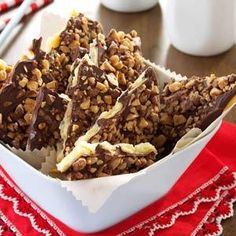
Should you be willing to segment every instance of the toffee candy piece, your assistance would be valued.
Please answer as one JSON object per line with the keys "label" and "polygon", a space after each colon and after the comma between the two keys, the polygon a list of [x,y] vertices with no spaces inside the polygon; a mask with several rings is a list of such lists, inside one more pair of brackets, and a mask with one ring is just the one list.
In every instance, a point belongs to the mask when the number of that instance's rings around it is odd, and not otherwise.
{"label": "toffee candy piece", "polygon": [[31,117],[29,114],[32,112],[34,106],[34,102],[31,98],[27,98],[26,91],[18,86],[18,87],[14,86],[11,82],[11,84],[5,85],[0,91],[0,105],[1,103],[0,110],[0,140],[9,145],[14,147],[18,149],[20,148],[25,150],[26,146],[27,138],[27,129],[30,123]]}
{"label": "toffee candy piece", "polygon": [[17,63],[14,67],[9,77],[8,81],[4,85],[0,91],[0,105],[1,103],[0,113],[2,117],[0,129],[0,138],[4,143],[19,149],[25,150],[26,148],[28,133],[28,128],[31,123],[32,113],[34,109],[36,97],[41,86],[47,86],[51,84],[51,79],[48,75],[48,70],[44,74],[40,72],[43,71],[43,61],[45,56],[44,52],[40,50],[41,39],[38,40],[34,40],[32,48],[33,55],[33,59],[25,59]]}
{"label": "toffee candy piece", "polygon": [[117,82],[114,76],[106,74],[100,69],[93,64],[88,57],[84,57],[80,62],[75,69],[74,75],[71,82],[71,86],[69,94],[71,98],[71,100],[68,106],[65,118],[62,126],[61,127],[62,135],[65,140],[65,153],[69,153],[74,146],[75,141],[89,129],[93,125],[100,114],[105,111],[110,110],[120,95],[121,91],[117,86]]}
{"label": "toffee candy piece", "polygon": [[97,39],[90,45],[90,54],[94,61],[103,70],[109,73],[113,73],[116,77],[118,81],[119,86],[122,90],[126,90],[130,84],[134,82],[143,71],[146,67],[141,52],[141,42],[140,38],[134,30],[127,34],[121,31],[117,31],[112,29],[106,38],[101,34],[99,34]]}
{"label": "toffee candy piece", "polygon": [[61,172],[65,172],[67,180],[73,180],[86,179],[114,175],[132,173],[136,172],[154,163],[157,152],[154,146],[149,143],[141,143],[137,145],[126,144],[124,143],[113,145],[107,142],[92,144],[85,142],[80,142],[67,157],[66,157],[57,165],[57,169]]}
{"label": "toffee candy piece", "polygon": [[32,117],[31,126],[30,124],[29,130],[28,147],[31,151],[35,149],[39,150],[44,147],[51,146],[55,146],[61,139],[59,127],[62,120],[64,116],[66,108],[68,101],[66,98],[61,95],[59,95],[55,92],[46,88],[47,87],[42,87],[40,90],[36,100],[36,105]]}
{"label": "toffee candy piece", "polygon": [[[42,38],[38,38],[40,39],[34,39],[32,45],[31,51],[33,55],[33,58],[29,58],[27,57],[22,60],[18,61],[16,65],[14,67],[9,80],[11,84],[12,82],[15,86],[19,86],[23,89],[27,89],[25,90],[31,91],[31,96],[33,96],[33,92],[34,92],[38,91],[40,87],[44,86],[44,85],[51,89],[57,89],[56,82],[50,73],[46,58],[46,53],[44,52],[40,49]],[[34,97],[36,97],[38,93],[34,93]]]}
{"label": "toffee candy piece", "polygon": [[[66,93],[69,81],[71,70],[72,61],[69,60],[67,56],[63,53],[64,54],[59,54],[57,51],[53,50],[51,52],[46,55],[46,59],[45,61],[48,65],[50,72],[51,77],[56,81],[57,87],[56,91],[59,93]],[[77,48],[77,50],[73,52],[76,53],[74,57],[78,56],[80,58],[82,58],[88,51],[89,50]]]}
{"label": "toffee candy piece", "polygon": [[87,53],[89,48],[89,44],[96,38],[98,34],[103,32],[102,27],[99,23],[90,19],[86,17],[80,13],[74,13],[74,15],[68,20],[66,28],[58,35],[53,37],[48,43],[49,51],[47,56],[54,79],[56,77],[59,84],[58,89],[58,93],[65,93],[68,83],[68,79],[70,75],[71,66],[76,58],[81,58]]}
{"label": "toffee candy piece", "polygon": [[223,111],[227,104],[236,93],[236,75],[232,75],[221,77],[217,77],[214,75],[207,77],[193,77],[189,79],[181,81],[172,81],[165,86],[161,95],[161,106],[160,123],[161,127],[160,129],[162,133],[159,139],[168,140],[174,144],[173,139],[178,140],[192,128],[197,127],[203,130],[215,120]]}
{"label": "toffee candy piece", "polygon": [[9,77],[10,72],[12,71],[12,67],[8,65],[2,60],[0,58],[0,90],[7,81]]}
{"label": "toffee candy piece", "polygon": [[79,47],[85,48],[89,49],[89,44],[96,38],[98,34],[103,32],[103,30],[101,24],[88,18],[87,17],[80,13],[74,12],[73,14],[68,21],[66,27],[59,35],[54,37],[49,41],[49,46],[48,44],[49,49],[53,49],[57,50],[60,54],[64,53],[70,56],[71,50],[76,49]]}
{"label": "toffee candy piece", "polygon": [[137,144],[143,142],[153,142],[156,131],[158,129],[159,113],[160,104],[159,101],[159,91],[156,76],[152,68],[149,68],[143,72],[137,80],[130,86],[128,90],[124,91],[114,106],[107,112],[103,112],[98,118],[95,124],[85,135],[80,137],[76,142],[77,143],[81,141],[87,141],[93,143],[104,141],[108,141],[112,144],[121,143]]}

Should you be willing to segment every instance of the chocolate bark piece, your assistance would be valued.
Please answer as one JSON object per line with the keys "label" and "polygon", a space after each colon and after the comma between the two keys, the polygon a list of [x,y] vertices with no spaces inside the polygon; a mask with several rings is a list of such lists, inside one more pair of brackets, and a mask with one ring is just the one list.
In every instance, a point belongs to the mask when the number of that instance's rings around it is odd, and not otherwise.
{"label": "chocolate bark piece", "polygon": [[73,151],[58,164],[57,165],[57,169],[61,172],[65,172],[67,180],[73,180],[86,179],[107,176],[122,174],[133,173],[138,171],[154,163],[156,158],[157,151],[154,146],[149,143],[143,143],[136,145],[126,144],[124,143],[113,145],[107,142],[92,144],[85,142],[81,142],[75,147]]}
{"label": "chocolate bark piece", "polygon": [[100,114],[105,111],[110,110],[117,100],[121,93],[121,90],[117,86],[117,82],[114,76],[106,74],[100,69],[93,64],[88,57],[84,57],[79,63],[80,64],[75,63],[76,66],[71,83],[69,95],[72,98],[68,106],[65,118],[64,123],[61,128],[64,138],[65,144],[65,154],[68,154],[74,146],[75,141],[89,129],[93,125]]}
{"label": "chocolate bark piece", "polygon": [[58,142],[61,141],[60,131],[59,128],[60,124],[64,117],[68,100],[58,94],[54,91],[50,90],[45,87],[42,87],[39,92],[37,97],[36,102],[35,108],[32,115],[32,120],[29,128],[28,147],[32,152],[35,148],[39,150],[44,147],[50,146],[55,147]]}
{"label": "chocolate bark piece", "polygon": [[117,31],[112,29],[106,37],[106,38],[100,33],[97,38],[90,46],[90,54],[94,61],[100,68],[108,73],[113,73],[116,77],[118,81],[119,86],[122,90],[126,90],[130,84],[136,80],[146,67],[142,56],[141,49],[141,42],[140,38],[134,30],[127,34],[122,31]]}
{"label": "chocolate bark piece", "polygon": [[107,141],[112,144],[121,143],[137,144],[143,142],[150,142],[154,144],[154,137],[158,128],[160,104],[159,99],[159,90],[156,76],[152,68],[149,68],[140,75],[140,76],[127,90],[123,92],[114,106],[107,112],[103,112],[98,118],[94,126],[78,139],[76,143],[83,141],[87,141],[93,143]]}
{"label": "chocolate bark piece", "polygon": [[195,76],[186,80],[180,81],[172,81],[165,86],[161,95],[160,131],[161,133],[159,139],[167,141],[166,145],[172,143],[172,146],[185,134],[192,128],[196,127],[204,130],[221,114],[232,97],[236,95],[236,75],[232,75],[221,77],[217,77],[214,75],[207,77],[197,77]]}
{"label": "chocolate bark piece", "polygon": [[101,24],[86,17],[83,14],[79,13],[75,13],[69,20],[66,27],[60,34],[60,46],[56,48],[59,52],[63,53],[67,53],[67,50],[62,46],[64,46],[70,49],[76,49],[79,47],[77,46],[84,48],[89,48],[89,44],[96,38],[98,34],[103,32],[103,30]]}
{"label": "chocolate bark piece", "polygon": [[0,58],[0,89],[4,86],[5,82],[6,84],[9,78],[9,75],[12,70],[12,67],[6,63],[2,60]]}
{"label": "chocolate bark piece", "polygon": [[[56,82],[50,73],[48,62],[46,59],[46,53],[40,49],[42,38],[38,38],[40,39],[34,39],[32,45],[31,49],[30,49],[33,55],[32,59],[27,57],[27,56],[22,60],[18,61],[16,65],[14,67],[9,79],[9,83],[13,83],[14,85],[15,86],[19,86],[23,88],[21,89],[25,89],[31,91],[35,91],[39,90],[39,88],[45,85],[51,89],[57,90],[57,84]],[[35,94],[36,98],[37,94]]]}
{"label": "chocolate bark piece", "polygon": [[29,91],[19,86],[16,86],[12,83],[6,85],[1,89],[0,94],[0,115],[1,119],[0,132],[0,140],[12,147],[19,149],[25,150],[27,142],[28,134],[28,128],[31,123],[32,113],[34,109],[35,105],[35,91]]}
{"label": "chocolate bark piece", "polygon": [[49,44],[50,51],[47,55],[47,58],[50,64],[50,67],[53,77],[57,79],[58,83],[58,93],[65,93],[68,83],[68,79],[70,75],[71,66],[76,58],[81,58],[87,53],[89,48],[89,44],[97,37],[97,35],[103,31],[102,26],[97,22],[90,19],[86,17],[83,14],[79,13],[71,17],[68,21],[65,29],[58,35],[52,38]]}
{"label": "chocolate bark piece", "polygon": [[47,57],[46,61],[48,62],[50,74],[52,78],[56,81],[57,85],[57,87],[56,91],[59,93],[66,93],[69,81],[69,79],[71,71],[71,66],[74,59],[75,61],[75,57],[81,58],[89,51],[86,49],[77,48],[76,50],[73,50],[73,54],[71,59],[63,53],[59,54],[56,50],[52,50],[51,52],[47,54],[46,59]]}
{"label": "chocolate bark piece", "polygon": [[40,50],[41,39],[35,41],[34,39],[32,47],[33,56],[31,59],[27,58],[20,61],[15,65],[10,74],[8,80],[0,90],[0,113],[2,118],[1,122],[0,131],[0,139],[5,143],[18,149],[26,150],[28,132],[28,128],[31,122],[32,114],[35,104],[36,97],[41,86],[46,86],[51,85],[52,81],[48,76],[48,70],[44,71],[43,66],[43,62],[45,57],[45,53]]}
{"label": "chocolate bark piece", "polygon": [[31,116],[28,114],[33,110],[34,102],[31,98],[27,98],[27,94],[26,90],[22,89],[18,86],[14,86],[11,82],[11,84],[5,85],[0,91],[0,140],[5,143],[18,149],[20,148],[24,150],[26,148],[27,136],[27,129],[30,123]]}

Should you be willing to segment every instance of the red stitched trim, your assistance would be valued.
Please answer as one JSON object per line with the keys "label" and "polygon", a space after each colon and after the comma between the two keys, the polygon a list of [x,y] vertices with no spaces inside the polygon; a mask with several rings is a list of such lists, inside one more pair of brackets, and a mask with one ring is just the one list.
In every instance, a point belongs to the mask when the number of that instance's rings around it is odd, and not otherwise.
{"label": "red stitched trim", "polygon": [[214,202],[218,200],[222,192],[226,190],[233,189],[236,187],[236,177],[234,174],[227,170],[229,168],[225,167],[211,180],[204,184],[193,193],[188,196],[183,200],[173,205],[164,211],[157,214],[134,226],[118,235],[138,234],[137,233],[145,234],[154,235],[162,229],[166,229],[171,227],[180,216],[184,216],[194,214],[198,208],[200,204],[208,202]]}
{"label": "red stitched trim", "polygon": [[193,233],[192,232],[192,236],[204,236],[202,235],[214,236],[221,235],[223,231],[222,225],[221,224],[222,220],[228,219],[228,218],[232,217],[234,213],[233,209],[233,205],[236,201],[236,188],[232,189],[224,192],[223,195],[209,211]]}
{"label": "red stitched trim", "polygon": [[[210,202],[216,202],[213,208],[211,209],[198,227],[194,235],[201,236],[207,234],[211,236],[217,235],[222,232],[221,221],[232,216],[233,214],[232,206],[236,199],[236,174],[231,173],[224,167],[214,178],[203,185],[183,200],[173,205],[164,211],[157,214],[151,217],[137,225],[120,234],[120,235],[135,234],[144,234],[155,235],[159,230],[171,227],[180,216],[194,214],[201,203]],[[29,222],[36,231],[38,229],[45,234],[49,232],[53,235],[63,235],[59,228],[51,226],[52,221],[47,217],[20,191],[2,171],[0,171],[0,187],[1,185],[0,197],[6,201],[9,201],[12,205],[12,207],[19,216],[29,218]],[[30,217],[33,217],[35,224],[33,227]],[[0,233],[2,229],[0,226]],[[205,229],[203,231],[198,229]]]}
{"label": "red stitched trim", "polygon": [[46,235],[52,234],[50,235],[64,235],[64,234],[53,221],[46,216],[30,199],[26,197],[22,191],[18,189],[4,173],[0,170],[0,199],[4,200],[7,202],[9,202],[10,206],[18,216],[23,217],[29,220],[29,223],[31,226],[33,228],[31,229]]}
{"label": "red stitched trim", "polygon": [[16,235],[17,236],[22,236],[22,235],[13,223],[4,215],[2,211],[0,211],[0,234],[1,236],[3,235],[12,236]]}

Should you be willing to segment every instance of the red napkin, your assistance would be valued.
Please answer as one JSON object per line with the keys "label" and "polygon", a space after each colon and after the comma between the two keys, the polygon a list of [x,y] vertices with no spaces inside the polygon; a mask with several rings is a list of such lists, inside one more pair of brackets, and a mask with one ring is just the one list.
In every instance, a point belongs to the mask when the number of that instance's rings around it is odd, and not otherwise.
{"label": "red napkin", "polygon": [[[224,122],[218,132],[206,147],[169,192],[166,196],[124,221],[102,232],[94,234],[95,236],[114,235],[173,235],[218,235],[222,233],[221,220],[231,217],[233,214],[232,206],[236,199],[236,125]],[[0,171],[0,235],[13,235],[17,234],[30,235],[46,235],[50,233],[53,235],[86,235],[74,231],[53,217],[46,213],[37,206],[20,191],[1,166]]]}

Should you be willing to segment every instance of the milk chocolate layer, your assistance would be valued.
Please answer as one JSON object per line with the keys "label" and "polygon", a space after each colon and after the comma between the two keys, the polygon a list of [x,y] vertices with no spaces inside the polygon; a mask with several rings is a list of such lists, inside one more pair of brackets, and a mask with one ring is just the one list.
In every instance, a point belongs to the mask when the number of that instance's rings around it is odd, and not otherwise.
{"label": "milk chocolate layer", "polygon": [[28,146],[31,151],[35,149],[39,150],[43,147],[51,146],[55,146],[61,139],[59,127],[62,120],[64,116],[66,108],[68,101],[60,96],[55,92],[44,87],[40,89],[40,90],[36,100],[36,105],[32,115],[32,119],[31,124],[29,128]]}

